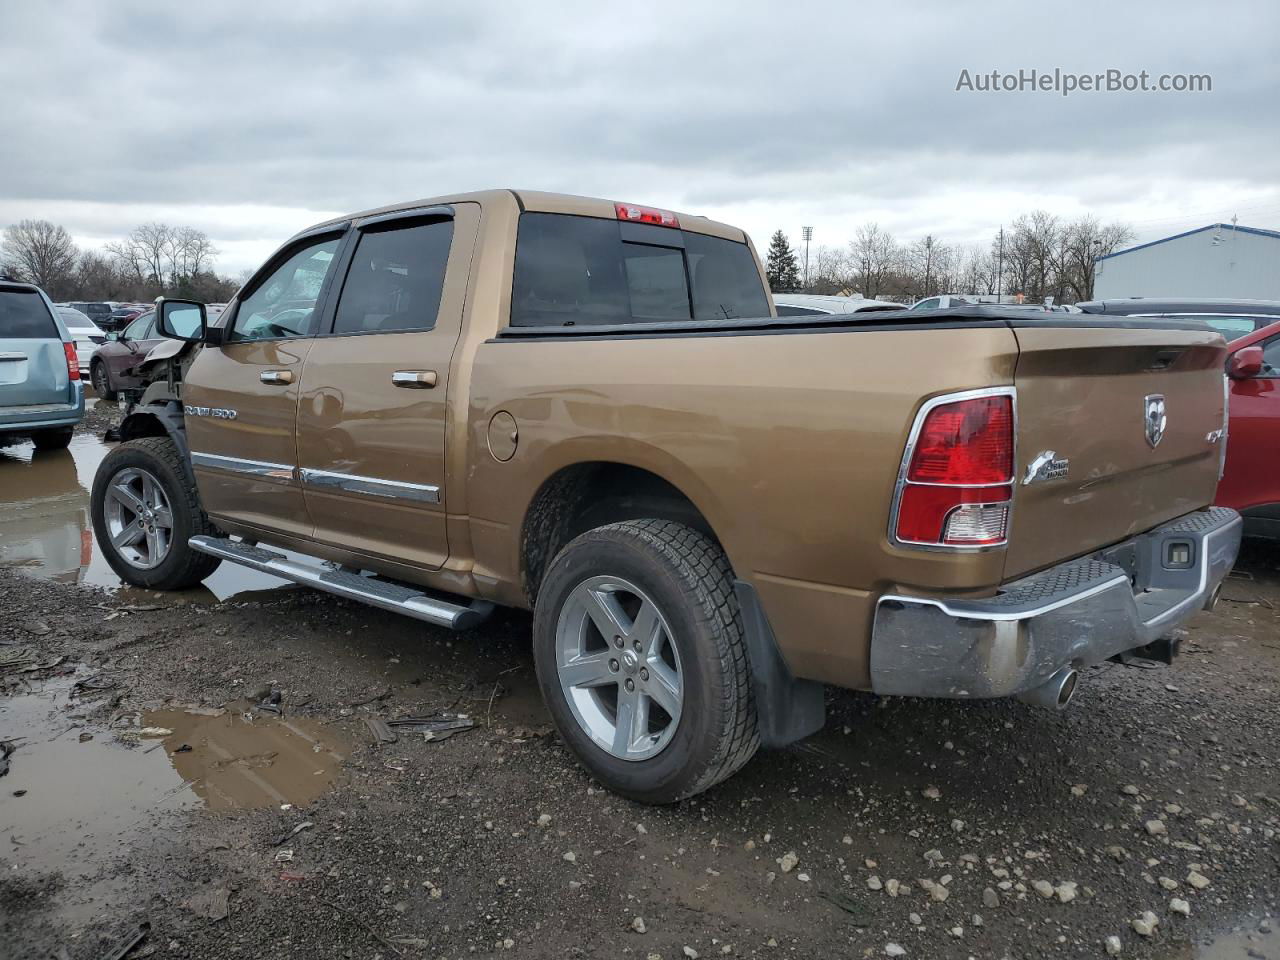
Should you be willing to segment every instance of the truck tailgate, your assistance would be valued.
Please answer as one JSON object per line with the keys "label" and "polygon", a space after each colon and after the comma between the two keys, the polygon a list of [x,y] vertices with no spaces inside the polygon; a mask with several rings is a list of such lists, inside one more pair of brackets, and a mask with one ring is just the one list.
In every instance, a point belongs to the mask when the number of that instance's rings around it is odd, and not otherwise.
{"label": "truck tailgate", "polygon": [[[1060,323],[1031,321],[1014,326],[1020,350],[1014,378],[1017,389],[1017,474],[1005,575],[1007,580],[1118,541],[1213,502],[1218,477],[1222,441],[1213,438],[1223,426],[1225,345],[1220,335],[1204,329]],[[1068,461],[1065,477],[1053,478],[1051,468],[1037,478],[1029,477],[1029,469],[1048,452]],[[1147,431],[1148,397],[1153,398],[1153,418],[1158,420],[1159,397],[1164,399],[1164,429]]]}

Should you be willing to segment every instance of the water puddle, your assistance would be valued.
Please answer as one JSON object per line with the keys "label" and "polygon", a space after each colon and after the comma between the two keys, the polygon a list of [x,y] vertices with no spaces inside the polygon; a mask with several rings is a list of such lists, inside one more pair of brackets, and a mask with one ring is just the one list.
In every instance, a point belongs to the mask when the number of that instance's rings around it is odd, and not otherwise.
{"label": "water puddle", "polygon": [[87,718],[96,703],[82,701],[77,682],[91,679],[84,670],[31,682],[31,691],[0,698],[0,740],[13,744],[8,773],[0,778],[0,872],[59,873],[69,879],[90,878],[113,858],[127,856],[130,845],[156,829],[167,814],[192,809],[225,810],[311,802],[336,781],[346,749],[343,739],[314,721],[235,709],[166,708],[117,719],[111,727]]}
{"label": "water puddle", "polygon": [[14,744],[9,773],[0,780],[0,860],[6,867],[36,872],[59,872],[68,877],[85,877],[100,868],[106,858],[119,854],[129,842],[168,812],[189,808],[199,802],[162,751],[148,750],[145,744],[133,746],[119,740],[108,729],[87,725],[75,716],[86,707],[72,697],[75,676],[32,682],[34,692],[0,699],[0,739]]}
{"label": "water puddle", "polygon": [[295,718],[280,718],[239,709],[220,711],[162,710],[144,714],[144,727],[171,731],[161,742],[173,767],[210,809],[247,808],[287,803],[306,804],[325,792],[337,777],[345,750],[336,738],[313,723]]}
{"label": "water puddle", "polygon": [[1280,921],[1272,919],[1267,921],[1250,923],[1245,929],[1220,934],[1199,942],[1182,946],[1177,952],[1166,954],[1167,960],[1249,960],[1259,958],[1280,958]]}
{"label": "water puddle", "polygon": [[[37,452],[30,443],[0,449],[0,564],[34,577],[68,583],[87,583],[122,592],[122,599],[150,595],[125,586],[103,558],[94,539],[89,511],[90,492],[96,469],[111,447],[93,436],[77,435],[66,450]],[[249,592],[279,588],[285,581],[225,562],[200,588],[167,595],[199,602],[223,601]]]}

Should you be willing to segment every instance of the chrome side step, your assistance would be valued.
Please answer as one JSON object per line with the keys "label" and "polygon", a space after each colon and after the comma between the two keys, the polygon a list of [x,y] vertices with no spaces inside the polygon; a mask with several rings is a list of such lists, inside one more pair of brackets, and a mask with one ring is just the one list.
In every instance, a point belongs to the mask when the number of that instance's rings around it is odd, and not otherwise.
{"label": "chrome side step", "polygon": [[278,551],[221,537],[195,536],[188,541],[192,549],[277,577],[454,630],[465,630],[477,625],[489,616],[495,605],[483,600],[471,600],[464,604],[428,594],[420,587],[380,577],[368,576],[318,560],[308,563],[292,559]]}

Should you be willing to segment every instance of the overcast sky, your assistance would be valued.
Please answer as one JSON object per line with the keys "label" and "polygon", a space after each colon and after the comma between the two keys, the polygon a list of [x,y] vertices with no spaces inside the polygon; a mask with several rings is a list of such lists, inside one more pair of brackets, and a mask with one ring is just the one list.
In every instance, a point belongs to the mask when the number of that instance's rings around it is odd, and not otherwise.
{"label": "overcast sky", "polygon": [[[1252,2],[1069,3],[903,3],[708,2],[443,4],[366,2],[40,3],[0,0],[0,90],[4,90],[0,164],[0,226],[29,216],[61,222],[83,246],[97,246],[150,219],[193,225],[213,236],[226,274],[253,267],[293,231],[332,214],[455,191],[503,186],[581,193],[705,214],[745,227],[760,246],[777,227],[798,241],[802,224],[815,226],[815,243],[843,244],[861,222],[877,221],[905,241],[931,233],[947,242],[985,241],[1001,223],[1038,206],[1068,217],[1088,213],[1129,222],[1143,240],[1238,215],[1242,225],[1280,228],[1280,3]],[[960,74],[1042,70],[1211,74],[1212,93],[957,93]]]}

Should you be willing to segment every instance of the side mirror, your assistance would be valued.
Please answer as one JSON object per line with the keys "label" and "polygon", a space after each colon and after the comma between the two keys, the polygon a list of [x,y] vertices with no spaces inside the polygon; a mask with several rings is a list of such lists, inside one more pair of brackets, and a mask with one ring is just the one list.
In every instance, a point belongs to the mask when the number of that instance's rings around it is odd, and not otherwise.
{"label": "side mirror", "polygon": [[1263,365],[1263,349],[1259,346],[1251,346],[1240,349],[1229,358],[1227,366],[1227,375],[1233,380],[1244,380],[1254,378],[1261,372]]}
{"label": "side mirror", "polygon": [[206,339],[207,323],[206,309],[204,304],[194,301],[159,298],[156,303],[156,327],[161,335],[168,338],[190,342],[200,342]]}

